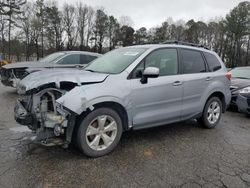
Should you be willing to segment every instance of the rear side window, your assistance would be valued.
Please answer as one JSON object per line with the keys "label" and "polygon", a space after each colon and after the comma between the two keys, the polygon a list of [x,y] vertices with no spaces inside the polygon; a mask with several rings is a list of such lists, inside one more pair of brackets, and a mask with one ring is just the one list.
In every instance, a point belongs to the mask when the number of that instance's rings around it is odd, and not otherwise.
{"label": "rear side window", "polygon": [[80,64],[87,64],[91,62],[92,61],[97,58],[96,56],[86,55],[80,55]]}
{"label": "rear side window", "polygon": [[205,63],[201,54],[199,51],[188,50],[186,49],[182,49],[181,51],[182,55],[183,69],[183,73],[186,74],[195,73],[199,73],[206,72],[206,70]]}
{"label": "rear side window", "polygon": [[218,70],[221,69],[221,65],[218,59],[215,55],[211,54],[212,53],[203,52],[207,62],[208,63],[209,71],[213,72]]}

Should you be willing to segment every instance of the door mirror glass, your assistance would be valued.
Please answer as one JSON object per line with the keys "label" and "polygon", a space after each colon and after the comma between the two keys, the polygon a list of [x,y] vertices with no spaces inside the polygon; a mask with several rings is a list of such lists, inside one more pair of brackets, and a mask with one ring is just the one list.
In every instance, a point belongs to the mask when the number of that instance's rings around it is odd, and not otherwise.
{"label": "door mirror glass", "polygon": [[159,75],[159,68],[153,67],[147,67],[143,72],[143,76],[149,78],[157,78]]}
{"label": "door mirror glass", "polygon": [[141,81],[142,84],[146,84],[148,82],[148,78],[157,78],[159,75],[159,68],[153,67],[147,67],[143,72],[142,76]]}

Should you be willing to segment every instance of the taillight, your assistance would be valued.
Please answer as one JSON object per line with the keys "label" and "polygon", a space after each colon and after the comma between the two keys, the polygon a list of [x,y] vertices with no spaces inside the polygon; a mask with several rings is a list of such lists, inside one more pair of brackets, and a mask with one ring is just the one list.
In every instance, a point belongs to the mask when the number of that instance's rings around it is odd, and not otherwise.
{"label": "taillight", "polygon": [[227,72],[225,75],[228,80],[231,80],[232,78],[232,73],[231,72]]}

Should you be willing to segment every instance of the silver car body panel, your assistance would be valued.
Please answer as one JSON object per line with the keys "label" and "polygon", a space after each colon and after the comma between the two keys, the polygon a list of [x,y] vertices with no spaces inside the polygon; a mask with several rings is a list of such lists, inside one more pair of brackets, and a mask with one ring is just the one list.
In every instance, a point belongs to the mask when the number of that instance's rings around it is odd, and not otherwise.
{"label": "silver car body panel", "polygon": [[26,91],[48,84],[53,83],[57,84],[55,85],[60,85],[61,82],[69,82],[74,83],[78,85],[82,85],[84,83],[102,82],[108,75],[108,74],[93,73],[81,70],[73,69],[56,69],[52,70],[46,70],[32,73],[23,79],[20,84],[26,87]]}
{"label": "silver car body panel", "polygon": [[[226,105],[230,103],[231,95],[229,88],[230,82],[225,76],[226,69],[221,60],[221,69],[215,72],[176,75],[172,76],[163,76],[156,78],[149,78],[148,84],[141,84],[140,79],[128,79],[130,72],[153,50],[161,48],[179,48],[179,45],[143,45],[138,48],[149,48],[120,74],[104,74],[88,72],[80,70],[76,71],[71,71],[65,70],[61,72],[43,71],[31,74],[21,81],[21,85],[26,87],[27,91],[33,88],[36,88],[48,83],[73,82],[79,84],[75,88],[71,90],[57,100],[56,102],[79,115],[88,109],[93,110],[95,104],[106,102],[114,102],[123,106],[127,113],[129,127],[152,126],[180,121],[194,117],[198,113],[202,113],[205,104],[209,96],[215,92],[221,92],[225,97],[225,101]],[[176,87],[172,83],[179,80],[182,84]],[[183,48],[198,50],[197,48],[184,46]],[[211,51],[199,48],[200,51],[205,51],[209,53],[213,53]],[[92,82],[94,84],[83,84]],[[207,79],[211,77],[213,79]]]}

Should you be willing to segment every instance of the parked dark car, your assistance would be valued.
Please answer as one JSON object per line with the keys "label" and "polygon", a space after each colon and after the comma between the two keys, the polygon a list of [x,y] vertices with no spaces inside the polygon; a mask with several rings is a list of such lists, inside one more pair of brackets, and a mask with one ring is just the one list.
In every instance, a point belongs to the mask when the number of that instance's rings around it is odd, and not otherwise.
{"label": "parked dark car", "polygon": [[20,80],[21,80],[29,74],[33,72],[40,71],[49,68],[70,68],[83,67],[87,65],[87,64],[100,56],[102,54],[88,52],[78,51],[63,51],[61,52],[57,52],[49,55],[38,61],[28,62],[24,62],[14,63],[3,66],[0,70],[1,82],[6,86],[16,87]]}
{"label": "parked dark car", "polygon": [[231,70],[232,76],[231,86],[230,88],[232,93],[232,97],[231,104],[232,105],[237,107],[239,111],[248,114],[250,114],[250,66],[246,67],[241,67],[235,68]]}

